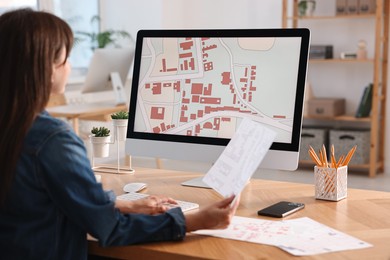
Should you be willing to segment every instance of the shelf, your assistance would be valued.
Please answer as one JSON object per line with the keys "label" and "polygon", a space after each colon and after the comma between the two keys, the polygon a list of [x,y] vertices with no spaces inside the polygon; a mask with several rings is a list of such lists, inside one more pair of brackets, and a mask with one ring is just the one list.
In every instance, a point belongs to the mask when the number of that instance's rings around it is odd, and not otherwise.
{"label": "shelf", "polygon": [[[389,44],[389,26],[390,22],[389,13],[389,0],[375,0],[375,12],[367,14],[351,14],[339,15],[335,13],[325,13],[326,9],[321,10],[323,15],[319,12],[311,16],[298,16],[299,12],[298,5],[301,0],[283,0],[282,11],[282,24],[284,28],[296,28],[303,26],[310,29],[312,24],[319,34],[323,26],[329,27],[335,29],[333,35],[337,38],[341,30],[338,30],[339,24],[343,25],[342,30],[347,29],[351,29],[346,37],[351,36],[351,41],[355,37],[360,22],[370,22],[371,30],[375,34],[369,42],[372,45],[374,53],[367,59],[341,59],[339,55],[334,55],[335,59],[309,59],[308,64],[313,67],[313,70],[322,70],[325,72],[335,66],[353,67],[357,70],[366,70],[366,66],[372,66],[372,76],[373,92],[371,116],[364,118],[356,118],[354,114],[331,117],[309,116],[304,116],[304,124],[325,125],[330,125],[331,129],[346,125],[353,125],[352,128],[358,128],[362,126],[369,128],[371,132],[369,142],[369,163],[361,165],[349,165],[348,168],[356,172],[367,171],[369,177],[375,177],[377,173],[384,171],[385,157],[385,140],[387,79]],[[310,161],[304,162],[300,161],[300,165],[305,165],[312,168],[315,164]],[[325,44],[331,44],[338,41],[329,42],[327,38]],[[333,5],[336,11],[336,4],[329,3],[329,8]],[[357,91],[353,88],[349,88],[348,91]],[[346,96],[348,92],[341,95]],[[330,1],[321,0],[328,3]],[[323,38],[320,42],[324,42]]]}
{"label": "shelf", "polygon": [[340,121],[359,122],[371,122],[371,117],[359,118],[357,118],[351,115],[343,115],[339,116],[331,117],[311,116],[304,116],[304,119],[311,119],[329,121]]}
{"label": "shelf", "polygon": [[330,15],[324,16],[295,16],[289,17],[286,19],[295,20],[324,20],[343,19],[348,19],[367,18],[374,18],[376,17],[375,13],[371,14],[365,14],[347,15],[340,15],[334,16]]}
{"label": "shelf", "polygon": [[342,59],[338,58],[340,59],[309,59],[309,62],[312,63],[374,63],[374,59]]}

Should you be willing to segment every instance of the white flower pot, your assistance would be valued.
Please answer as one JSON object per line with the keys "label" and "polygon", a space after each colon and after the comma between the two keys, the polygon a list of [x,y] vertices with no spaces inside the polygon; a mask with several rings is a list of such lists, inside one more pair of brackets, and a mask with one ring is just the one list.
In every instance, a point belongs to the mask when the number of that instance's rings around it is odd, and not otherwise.
{"label": "white flower pot", "polygon": [[90,136],[90,139],[92,144],[93,156],[98,158],[107,157],[109,156],[109,150],[110,136],[104,137],[100,137]]}
{"label": "white flower pot", "polygon": [[315,1],[307,1],[307,5],[306,14],[304,15],[309,16],[313,16],[313,12],[314,14],[316,4]]}
{"label": "white flower pot", "polygon": [[117,141],[125,141],[127,136],[127,131],[128,119],[114,119],[112,120],[114,128],[114,133]]}
{"label": "white flower pot", "polygon": [[298,5],[298,11],[300,16],[312,16],[315,10],[316,4],[315,0],[301,0]]}

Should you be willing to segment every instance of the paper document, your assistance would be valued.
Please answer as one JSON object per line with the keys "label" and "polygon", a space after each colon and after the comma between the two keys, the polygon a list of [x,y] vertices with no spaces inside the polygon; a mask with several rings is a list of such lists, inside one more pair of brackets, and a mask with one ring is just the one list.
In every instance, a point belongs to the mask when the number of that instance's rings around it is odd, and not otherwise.
{"label": "paper document", "polygon": [[204,182],[223,196],[238,195],[243,189],[265,156],[276,136],[276,132],[268,128],[261,124],[246,118],[241,123],[238,129],[218,159],[206,174],[203,179]]}
{"label": "paper document", "polygon": [[311,255],[345,250],[360,249],[373,246],[363,241],[322,224],[306,217],[280,221],[273,221],[260,219],[240,217],[235,216],[227,229],[221,230],[200,230],[192,233],[250,242],[276,246],[295,256]]}

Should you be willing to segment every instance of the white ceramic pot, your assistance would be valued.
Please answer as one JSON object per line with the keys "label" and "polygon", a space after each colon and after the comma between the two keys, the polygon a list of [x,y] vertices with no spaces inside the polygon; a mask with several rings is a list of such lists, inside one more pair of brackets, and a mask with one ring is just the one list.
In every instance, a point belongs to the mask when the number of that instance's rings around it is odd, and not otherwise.
{"label": "white ceramic pot", "polygon": [[316,4],[315,0],[301,0],[298,5],[298,9],[300,17],[301,16],[312,16],[314,12],[316,5]]}
{"label": "white ceramic pot", "polygon": [[113,119],[112,122],[113,122],[115,138],[116,138],[116,141],[124,141],[126,140],[127,132],[128,119]]}
{"label": "white ceramic pot", "polygon": [[309,0],[308,2],[307,0],[307,5],[306,14],[304,15],[309,16],[313,16],[313,14],[315,10],[316,2],[313,0]]}
{"label": "white ceramic pot", "polygon": [[104,137],[100,137],[90,136],[90,139],[92,144],[93,156],[98,158],[107,157],[109,156],[109,150],[110,136]]}

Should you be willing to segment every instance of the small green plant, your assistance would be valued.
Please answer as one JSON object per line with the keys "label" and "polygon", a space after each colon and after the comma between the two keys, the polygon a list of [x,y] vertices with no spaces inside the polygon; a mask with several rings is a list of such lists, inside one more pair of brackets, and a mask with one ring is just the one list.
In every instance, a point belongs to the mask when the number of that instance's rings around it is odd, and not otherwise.
{"label": "small green plant", "polygon": [[91,131],[92,134],[96,137],[106,137],[110,135],[110,131],[109,129],[105,127],[101,127],[97,128],[98,127],[93,127]]}
{"label": "small green plant", "polygon": [[[90,39],[89,40],[91,45],[91,49],[94,50],[97,48],[103,48],[107,46],[108,45],[112,44],[116,47],[119,47],[118,43],[117,43],[120,38],[133,40],[132,36],[127,32],[123,30],[113,30],[109,29],[111,30],[106,30],[101,32],[95,31],[90,32],[78,31],[75,32],[76,34],[81,36],[81,38],[77,37],[76,36],[75,42],[76,44],[84,40]],[[92,17],[90,22],[93,27],[95,23],[99,24],[100,22],[100,16],[96,15]]]}
{"label": "small green plant", "polygon": [[121,111],[117,112],[113,114],[111,114],[111,119],[128,119],[128,112],[126,111]]}

